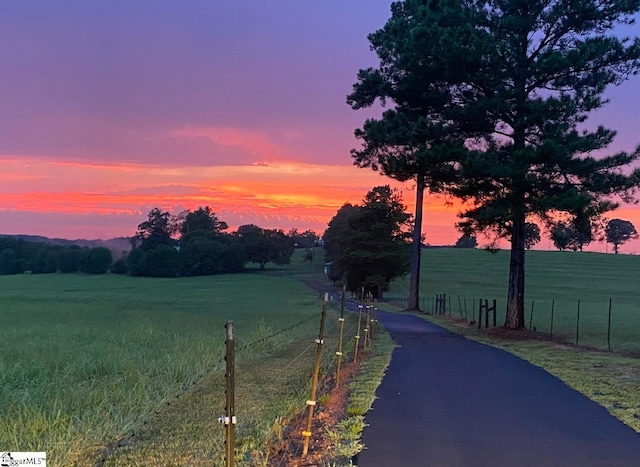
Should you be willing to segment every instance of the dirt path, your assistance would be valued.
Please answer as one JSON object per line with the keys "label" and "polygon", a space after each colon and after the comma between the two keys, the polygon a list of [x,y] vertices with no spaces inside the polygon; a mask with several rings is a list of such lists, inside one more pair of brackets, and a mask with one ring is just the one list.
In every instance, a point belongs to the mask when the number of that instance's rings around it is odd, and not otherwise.
{"label": "dirt path", "polygon": [[379,318],[398,344],[386,375],[376,394],[378,398],[366,418],[367,427],[362,436],[367,449],[358,457],[358,467],[387,466],[457,466],[492,467],[543,466],[547,467],[640,466],[640,435],[610,415],[606,410],[543,370],[508,353],[455,335],[416,316],[381,313]]}

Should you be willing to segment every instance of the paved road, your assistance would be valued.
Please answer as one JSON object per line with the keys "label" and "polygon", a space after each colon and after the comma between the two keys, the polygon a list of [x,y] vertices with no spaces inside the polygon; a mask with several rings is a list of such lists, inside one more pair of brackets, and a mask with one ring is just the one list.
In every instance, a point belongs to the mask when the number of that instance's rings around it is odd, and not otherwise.
{"label": "paved road", "polygon": [[398,344],[371,411],[367,414],[363,440],[367,448],[356,461],[359,467],[463,466],[482,467],[553,466],[572,467],[607,466],[640,466],[640,435],[613,417],[604,409],[543,370],[503,351],[462,338],[412,315],[397,315],[380,312],[379,317]]}

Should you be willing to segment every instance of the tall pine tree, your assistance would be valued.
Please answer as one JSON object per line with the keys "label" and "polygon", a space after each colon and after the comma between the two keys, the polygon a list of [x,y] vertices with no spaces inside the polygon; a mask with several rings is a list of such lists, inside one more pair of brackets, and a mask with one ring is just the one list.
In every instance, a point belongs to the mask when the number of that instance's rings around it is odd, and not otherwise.
{"label": "tall pine tree", "polygon": [[[365,71],[371,83],[378,82],[378,97],[393,99],[397,113],[410,115],[409,122],[417,122],[412,110],[423,116],[422,128],[426,131],[438,125],[454,130],[446,142],[465,139],[466,154],[444,158],[458,170],[459,177],[452,192],[473,205],[462,214],[461,226],[466,232],[489,231],[511,240],[511,254],[505,327],[524,327],[525,259],[525,224],[529,218],[551,219],[559,215],[579,216],[587,212],[593,219],[616,206],[616,195],[626,201],[631,198],[640,177],[627,167],[640,157],[640,152],[600,155],[614,138],[615,132],[602,127],[587,131],[584,124],[589,114],[606,103],[603,94],[607,86],[620,83],[639,70],[640,41],[616,37],[613,33],[615,25],[631,23],[640,6],[640,0],[409,0],[392,4],[392,16],[384,28],[373,35],[384,43],[371,45],[381,58],[381,69]],[[432,97],[437,106],[410,104]],[[401,46],[395,47],[397,35],[403,35]],[[396,82],[403,93],[394,95]],[[430,139],[424,147],[430,149],[435,141]],[[410,124],[405,133],[413,135]]]}

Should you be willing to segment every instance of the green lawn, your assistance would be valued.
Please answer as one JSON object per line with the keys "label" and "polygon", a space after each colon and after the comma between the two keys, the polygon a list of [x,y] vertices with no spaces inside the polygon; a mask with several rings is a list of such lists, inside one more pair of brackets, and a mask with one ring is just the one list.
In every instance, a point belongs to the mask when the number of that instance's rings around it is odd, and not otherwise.
{"label": "green lawn", "polygon": [[[533,307],[532,326],[539,331],[550,332],[552,301],[554,309],[553,334],[571,342],[575,342],[578,304],[580,299],[579,344],[606,349],[609,301],[612,300],[611,346],[613,350],[636,352],[640,351],[640,256],[571,252],[529,251],[526,255],[526,280],[525,313],[527,327],[530,322],[532,303]],[[478,299],[497,300],[498,324],[503,324],[507,290],[509,251],[501,251],[495,254],[480,250],[444,248],[440,249],[424,249],[422,258],[421,286],[426,305],[430,310],[433,294],[448,294],[447,311],[457,316],[464,315],[466,302],[466,317],[477,316]],[[405,298],[408,290],[408,277],[393,282],[388,298]]]}
{"label": "green lawn", "polygon": [[[168,279],[139,278],[115,275],[95,276],[61,274],[0,276],[0,319],[4,336],[0,343],[0,446],[13,450],[46,451],[52,465],[83,465],[96,459],[108,444],[131,433],[140,438],[150,424],[156,425],[180,404],[196,404],[191,410],[213,422],[224,412],[224,322],[234,320],[240,364],[249,369],[264,368],[270,378],[276,371],[266,363],[274,351],[283,349],[283,359],[278,362],[278,380],[269,383],[270,397],[264,397],[264,388],[247,389],[258,383],[240,378],[238,384],[245,384],[246,405],[265,415],[267,421],[251,422],[244,416],[245,434],[240,428],[240,454],[250,455],[263,440],[249,433],[257,425],[272,424],[284,409],[303,399],[312,356],[299,356],[317,334],[321,305],[318,295],[293,278],[250,273],[190,278]],[[191,449],[186,440],[195,443],[192,433],[183,433],[185,447],[200,457],[192,465],[210,465],[212,457],[220,460],[219,448],[223,440],[222,427],[208,427],[206,449]],[[184,392],[195,383],[209,388],[206,405],[191,392]],[[186,459],[163,460],[159,447],[160,463],[177,465]],[[272,340],[271,333],[301,323]],[[180,425],[177,420],[165,422],[167,427]],[[144,456],[131,464],[144,464]],[[183,420],[181,426],[189,426],[189,420]],[[260,344],[243,347],[255,341]]]}

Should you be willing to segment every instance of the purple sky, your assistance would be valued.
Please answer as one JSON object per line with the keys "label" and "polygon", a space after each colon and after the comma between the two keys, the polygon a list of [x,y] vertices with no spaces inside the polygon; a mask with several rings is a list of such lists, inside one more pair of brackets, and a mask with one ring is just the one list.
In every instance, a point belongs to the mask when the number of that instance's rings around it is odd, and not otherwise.
{"label": "purple sky", "polygon": [[[343,201],[358,202],[371,186],[389,181],[353,167],[348,151],[357,144],[352,133],[373,111],[353,111],[344,103],[360,69],[378,64],[365,36],[386,23],[391,2],[378,0],[272,1],[48,1],[2,0],[0,8],[0,232],[93,237],[131,235],[153,205],[173,211],[208,204],[233,226],[258,219],[265,227],[310,228],[321,231]],[[640,78],[636,77],[608,93],[612,103],[595,114],[589,125],[604,124],[620,132],[612,149],[632,150],[640,140],[635,116],[640,106]],[[441,200],[436,214],[424,220],[428,238],[439,244],[455,235],[456,209],[443,210]],[[262,190],[250,199],[233,195],[242,185],[246,191]],[[414,195],[406,185],[405,201],[410,204]],[[636,25],[629,30],[636,34],[640,31]]]}

